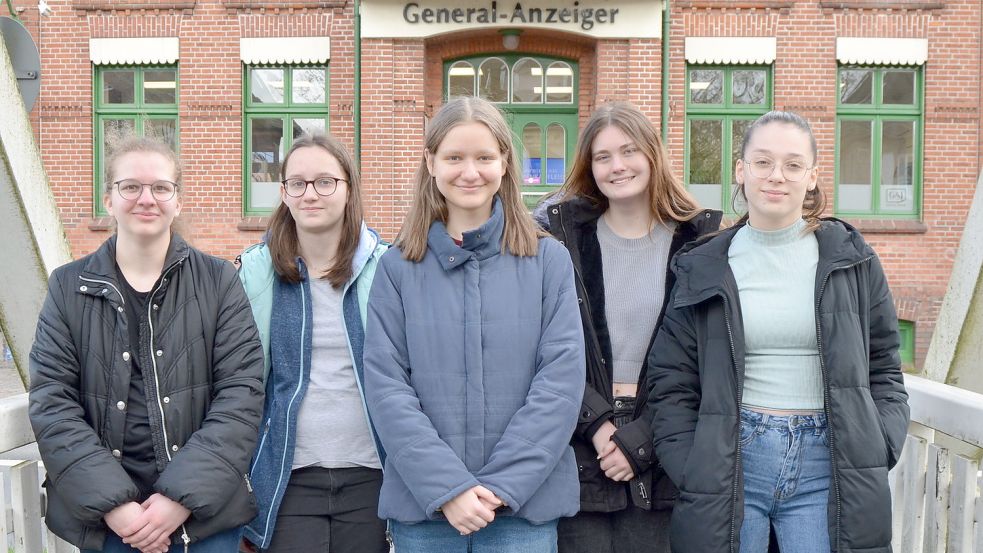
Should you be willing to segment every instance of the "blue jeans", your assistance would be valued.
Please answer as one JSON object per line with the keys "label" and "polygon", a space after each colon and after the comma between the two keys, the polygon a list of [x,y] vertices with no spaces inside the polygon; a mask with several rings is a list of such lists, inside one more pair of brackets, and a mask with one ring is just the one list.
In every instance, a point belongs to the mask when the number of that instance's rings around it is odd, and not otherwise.
{"label": "blue jeans", "polygon": [[741,553],[764,553],[768,551],[769,527],[773,525],[781,553],[830,553],[827,513],[831,469],[826,417],[822,413],[811,415],[771,416],[742,408],[740,425],[744,488],[744,516],[741,528]]}
{"label": "blue jeans", "polygon": [[497,518],[485,528],[464,537],[446,521],[429,521],[413,524],[406,524],[391,520],[391,532],[395,549],[400,553],[557,553],[557,524],[555,520],[539,525],[535,525],[521,518],[503,516]]}
{"label": "blue jeans", "polygon": [[[240,540],[242,533],[242,527],[237,527],[211,536],[191,544],[188,549],[189,553],[238,553]],[[139,551],[122,542],[121,538],[111,531],[107,531],[107,535],[102,549],[102,553],[132,553]],[[184,547],[183,543],[172,538],[172,542],[168,553],[184,553]],[[82,553],[99,553],[94,550],[82,550]]]}

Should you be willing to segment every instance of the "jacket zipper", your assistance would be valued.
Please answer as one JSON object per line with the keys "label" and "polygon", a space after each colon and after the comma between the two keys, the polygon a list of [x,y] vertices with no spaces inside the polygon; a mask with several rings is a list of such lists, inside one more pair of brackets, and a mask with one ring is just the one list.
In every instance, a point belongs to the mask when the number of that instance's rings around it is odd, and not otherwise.
{"label": "jacket zipper", "polygon": [[838,472],[836,468],[835,443],[831,414],[829,409],[830,403],[830,387],[828,371],[824,358],[822,347],[822,332],[820,320],[820,303],[827,283],[833,272],[848,269],[870,261],[874,256],[869,256],[864,259],[850,264],[833,268],[825,274],[815,299],[815,310],[817,345],[824,386],[824,413],[827,419],[827,433],[829,441],[832,480],[836,506],[835,536],[833,542],[834,551],[839,551],[839,544],[841,513],[841,499],[838,476]]}
{"label": "jacket zipper", "polygon": [[739,373],[738,368],[735,344],[729,312],[730,308],[729,301],[725,294],[720,294],[724,302],[724,317],[728,335],[732,361],[736,375],[738,427],[735,437],[735,443],[736,447],[734,475],[732,490],[732,510],[730,534],[730,551],[735,553],[736,533],[736,518],[737,502],[739,493],[738,484],[740,477],[739,473],[742,469],[740,435],[740,410],[742,403],[743,381],[743,374]]}
{"label": "jacket zipper", "polygon": [[[155,400],[157,404],[160,416],[161,426],[163,437],[165,454],[169,462],[172,460],[163,407],[160,396],[159,383],[159,378],[154,347],[154,329],[151,311],[156,293],[159,292],[172,270],[183,262],[184,257],[169,266],[163,273],[163,277],[157,287],[153,290],[148,298],[147,314],[150,333],[149,355],[151,360],[155,386]],[[187,532],[186,526],[182,522],[181,527],[182,532],[181,536],[184,546],[185,553],[189,551],[190,538]]]}

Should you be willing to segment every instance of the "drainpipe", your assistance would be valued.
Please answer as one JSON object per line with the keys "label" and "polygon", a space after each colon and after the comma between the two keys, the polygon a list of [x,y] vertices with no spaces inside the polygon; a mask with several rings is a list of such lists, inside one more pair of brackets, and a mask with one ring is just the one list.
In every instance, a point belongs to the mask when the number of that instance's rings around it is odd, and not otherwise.
{"label": "drainpipe", "polygon": [[362,53],[361,44],[361,25],[360,0],[354,0],[354,98],[352,107],[353,111],[354,133],[354,161],[361,171],[361,57]]}
{"label": "drainpipe", "polygon": [[668,132],[669,100],[670,54],[669,42],[670,28],[670,0],[663,0],[662,39],[662,57],[661,62],[662,66],[661,99],[661,119],[660,123],[662,139],[664,146],[667,142]]}

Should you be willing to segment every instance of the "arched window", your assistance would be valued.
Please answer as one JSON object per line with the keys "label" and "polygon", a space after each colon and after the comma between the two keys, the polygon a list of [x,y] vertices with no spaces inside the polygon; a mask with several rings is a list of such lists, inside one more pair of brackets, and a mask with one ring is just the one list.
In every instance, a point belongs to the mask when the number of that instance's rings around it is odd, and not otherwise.
{"label": "arched window", "polygon": [[447,98],[453,98],[463,96],[475,96],[475,70],[473,65],[467,61],[458,61],[453,64],[448,71],[447,80],[448,85]]}
{"label": "arched window", "polygon": [[482,98],[492,102],[501,103],[508,102],[509,67],[502,59],[496,58],[488,58],[482,62],[479,68],[478,77],[479,96]]}
{"label": "arched window", "polygon": [[564,62],[553,62],[548,68],[546,74],[546,102],[551,104],[562,103],[569,103],[573,101],[574,89],[574,74],[570,65]]}
{"label": "arched window", "polygon": [[531,58],[524,58],[517,61],[513,67],[512,103],[542,103],[543,89],[543,74],[542,67],[539,62]]}

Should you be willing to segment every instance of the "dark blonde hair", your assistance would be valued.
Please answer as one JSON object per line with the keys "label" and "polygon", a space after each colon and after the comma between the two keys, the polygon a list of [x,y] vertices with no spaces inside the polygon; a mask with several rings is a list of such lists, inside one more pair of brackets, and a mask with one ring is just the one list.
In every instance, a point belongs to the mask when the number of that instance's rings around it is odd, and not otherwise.
{"label": "dark blonde hair", "polygon": [[[774,110],[762,115],[749,126],[745,132],[741,146],[741,160],[745,158],[753,135],[765,126],[772,124],[782,124],[791,126],[805,133],[809,139],[811,152],[813,160],[813,166],[811,170],[815,170],[815,165],[818,161],[818,149],[816,139],[809,123],[805,118],[793,112],[787,111]],[[807,230],[813,230],[818,228],[821,215],[825,209],[827,200],[824,192],[818,182],[812,191],[807,191],[802,205],[803,217],[807,222]],[[746,199],[743,183],[738,183],[734,190],[732,198],[732,206],[736,212],[737,199],[742,199],[746,203]],[[749,216],[746,212],[739,220],[737,224],[742,224],[748,221]]]}
{"label": "dark blonde hair", "polygon": [[664,224],[667,220],[688,221],[701,211],[699,204],[672,172],[664,146],[658,132],[647,117],[635,106],[622,102],[612,102],[600,106],[590,117],[581,133],[570,173],[557,195],[562,200],[583,196],[606,211],[609,205],[608,199],[600,190],[592,173],[593,144],[598,134],[608,127],[615,126],[631,139],[648,160],[651,172],[651,178],[649,184],[650,208],[653,219]]}
{"label": "dark blonde hair", "polygon": [[[180,158],[169,145],[157,138],[144,136],[126,135],[117,138],[110,143],[111,153],[107,158],[104,165],[105,181],[103,189],[103,196],[104,200],[110,196],[116,177],[116,166],[123,157],[132,153],[145,153],[161,155],[172,164],[174,173],[173,182],[178,185],[176,189],[176,197],[180,198],[182,194],[183,182],[183,168]],[[184,215],[174,218],[169,228],[171,232],[182,235],[186,240],[190,240],[190,227]],[[112,223],[111,228],[116,229],[115,219]]]}
{"label": "dark blonde hair", "polygon": [[[460,97],[442,106],[427,126],[424,142],[426,152],[433,157],[449,132],[459,125],[475,122],[483,124],[491,133],[497,142],[500,152],[507,162],[498,195],[504,215],[503,249],[516,256],[535,256],[538,249],[538,238],[544,235],[537,228],[522,201],[518,169],[519,163],[512,141],[512,134],[501,113],[494,105],[485,100],[474,97]],[[400,248],[405,259],[418,262],[424,258],[427,248],[427,240],[430,227],[434,221],[439,220],[446,224],[448,215],[446,201],[438,189],[427,163],[426,155],[421,155],[421,159],[414,177],[414,200],[394,244]]]}
{"label": "dark blonde hair", "polygon": [[[344,172],[343,178],[348,182],[347,197],[337,251],[332,266],[319,277],[328,280],[334,288],[340,288],[353,276],[352,262],[359,243],[363,218],[360,177],[359,172],[347,148],[333,137],[325,134],[302,135],[295,140],[284,158],[281,167],[281,179],[285,179],[288,165],[293,153],[303,148],[319,147],[336,159]],[[286,204],[280,201],[269,220],[267,241],[275,271],[282,280],[292,283],[301,282],[301,276],[296,261],[300,249],[295,220]]]}
{"label": "dark blonde hair", "polygon": [[105,162],[105,179],[104,194],[108,195],[112,188],[115,177],[116,166],[121,158],[131,153],[152,153],[159,154],[172,163],[174,170],[173,182],[179,185],[178,194],[182,183],[182,165],[180,159],[170,146],[158,139],[151,137],[133,135],[122,137],[114,144],[110,145],[112,152]]}

